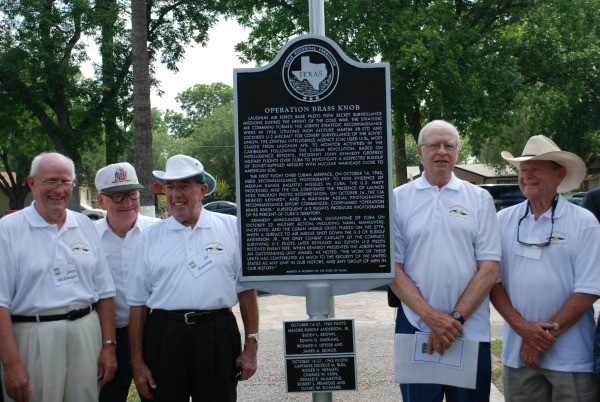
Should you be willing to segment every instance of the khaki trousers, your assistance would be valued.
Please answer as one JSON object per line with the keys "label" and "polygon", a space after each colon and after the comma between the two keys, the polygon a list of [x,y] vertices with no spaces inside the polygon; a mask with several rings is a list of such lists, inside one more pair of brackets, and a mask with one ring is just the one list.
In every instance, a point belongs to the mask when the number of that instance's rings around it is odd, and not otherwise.
{"label": "khaki trousers", "polygon": [[[95,310],[91,313],[75,321],[63,320],[39,323],[13,323],[13,331],[21,359],[29,374],[30,387],[32,392],[30,398],[31,402],[93,402],[98,400],[99,390],[97,379],[98,369],[97,364],[102,345],[101,329],[98,315]],[[71,310],[86,306],[70,306],[72,307],[44,311],[41,315],[54,314],[63,314]],[[3,387],[5,401],[14,401],[7,396]]]}
{"label": "khaki trousers", "polygon": [[583,372],[563,372],[545,369],[538,369],[527,367],[513,368],[503,365],[503,374],[504,396],[506,402],[600,402],[600,382],[595,374]]}

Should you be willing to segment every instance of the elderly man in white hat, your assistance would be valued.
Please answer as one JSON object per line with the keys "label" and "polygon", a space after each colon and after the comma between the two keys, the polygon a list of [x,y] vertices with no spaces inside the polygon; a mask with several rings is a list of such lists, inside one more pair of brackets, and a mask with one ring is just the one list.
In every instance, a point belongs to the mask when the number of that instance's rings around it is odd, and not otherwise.
{"label": "elderly man in white hat", "polygon": [[107,211],[107,216],[102,219],[95,221],[95,226],[101,240],[116,288],[115,305],[116,327],[116,342],[117,370],[112,380],[101,388],[99,402],[126,402],[133,375],[130,360],[128,329],[129,319],[129,307],[126,301],[125,291],[130,270],[133,263],[133,255],[142,230],[161,219],[139,215],[140,205],[140,190],[145,187],[140,184],[134,167],[126,162],[107,165],[98,171],[95,178],[95,184],[98,191],[97,201],[100,207]]}
{"label": "elderly man in white hat", "polygon": [[[136,253],[127,291],[127,300],[131,310],[130,329],[132,362],[135,384],[145,397],[172,402],[205,401],[224,402],[237,400],[237,380],[247,380],[255,373],[258,344],[258,309],[255,289],[245,289],[239,282],[241,271],[241,259],[236,217],[212,212],[203,208],[202,199],[215,189],[215,180],[197,159],[183,155],[174,155],[167,162],[165,171],[153,171],[154,176],[164,184],[166,201],[171,217],[152,226],[143,232]],[[231,309],[239,301],[245,332],[245,342],[242,348],[238,325]]]}
{"label": "elderly man in white hat", "polygon": [[570,203],[560,193],[576,189],[585,177],[586,169],[584,162],[574,154],[562,150],[549,138],[539,135],[529,138],[521,157],[514,157],[508,152],[502,152],[502,157],[518,168],[520,188],[527,200],[522,203],[498,212],[502,239],[501,281],[494,286],[490,295],[492,303],[506,321],[503,339],[503,377],[505,400],[510,401],[590,401],[600,401],[600,383],[592,372],[592,351],[595,326],[593,304],[600,294],[600,225],[589,211]]}

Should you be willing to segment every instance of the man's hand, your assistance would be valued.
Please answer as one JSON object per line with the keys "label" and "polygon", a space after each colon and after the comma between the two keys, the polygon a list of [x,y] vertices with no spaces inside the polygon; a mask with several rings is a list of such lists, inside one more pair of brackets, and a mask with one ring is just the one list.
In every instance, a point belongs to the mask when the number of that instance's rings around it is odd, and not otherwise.
{"label": "man's hand", "polygon": [[242,368],[242,374],[239,381],[244,381],[250,379],[255,373],[257,369],[257,352],[258,346],[257,342],[251,339],[247,339],[242,353],[236,360],[235,366]]}
{"label": "man's hand", "polygon": [[107,384],[114,376],[117,368],[116,353],[116,345],[112,344],[103,345],[98,362],[98,378],[101,387]]}
{"label": "man's hand", "polygon": [[554,324],[552,323],[533,321],[525,321],[516,332],[523,338],[523,343],[528,343],[530,347],[540,354],[547,352],[556,339],[556,338],[548,332],[554,328]]}
{"label": "man's hand", "polygon": [[18,402],[29,402],[30,398],[31,390],[29,386],[29,376],[27,371],[23,364],[19,361],[13,365],[4,365],[3,369],[4,371],[4,382],[8,396]]}
{"label": "man's hand", "polygon": [[133,378],[137,389],[146,399],[150,400],[154,399],[153,395],[152,390],[156,389],[156,384],[149,368],[144,362],[138,362],[136,363],[132,362],[133,374]]}
{"label": "man's hand", "polygon": [[462,333],[463,327],[461,323],[453,318],[448,314],[437,312],[436,313],[432,320],[428,320],[426,323],[429,327],[431,331],[428,342],[428,351],[430,355],[435,351],[442,355],[443,355],[444,351],[450,347],[455,340],[459,338],[461,333]]}
{"label": "man's hand", "polygon": [[540,368],[540,359],[544,352],[540,352],[536,347],[528,342],[524,341],[521,346],[520,356],[525,366],[536,368]]}

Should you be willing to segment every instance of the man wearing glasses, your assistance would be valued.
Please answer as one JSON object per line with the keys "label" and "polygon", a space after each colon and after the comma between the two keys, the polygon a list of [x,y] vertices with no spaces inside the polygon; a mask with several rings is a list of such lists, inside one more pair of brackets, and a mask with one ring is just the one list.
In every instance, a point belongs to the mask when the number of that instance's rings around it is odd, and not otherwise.
{"label": "man wearing glasses", "polygon": [[97,233],[90,219],[81,213],[67,210],[76,179],[72,160],[58,153],[43,153],[34,158],[27,181],[35,201],[28,207],[0,220],[0,255],[2,259],[0,270],[0,360],[2,364],[6,400],[25,401],[68,401],[72,402],[97,400],[99,388],[111,380],[116,368],[115,349],[114,302],[115,289]]}
{"label": "man wearing glasses", "polygon": [[397,313],[396,334],[412,334],[418,331],[428,333],[427,351],[442,354],[459,338],[479,342],[477,367],[476,388],[472,389],[432,383],[423,377],[424,384],[401,384],[402,399],[406,402],[436,401],[463,402],[479,402],[489,400],[491,384],[491,355],[488,293],[498,277],[498,262],[500,258],[500,237],[494,204],[491,196],[486,190],[459,179],[452,172],[458,157],[460,141],[457,129],[447,121],[435,120],[424,126],[419,134],[418,151],[424,170],[421,178],[394,189],[394,226],[396,278],[389,286],[403,303]]}
{"label": "man wearing glasses", "polygon": [[[132,364],[136,386],[143,395],[160,401],[181,402],[197,401],[210,402],[237,401],[237,383],[251,378],[256,370],[257,361],[259,316],[256,291],[245,287],[239,282],[241,271],[241,259],[236,217],[203,209],[203,198],[215,190],[216,181],[195,158],[183,155],[174,155],[167,160],[165,171],[153,171],[154,176],[164,184],[166,201],[171,217],[150,227],[142,233],[135,255],[127,290],[127,301],[130,306],[130,331]],[[231,309],[238,301],[246,339],[242,346],[237,321]]]}
{"label": "man wearing glasses", "polygon": [[[116,289],[115,304],[116,328],[116,352],[118,367],[113,380],[101,388],[99,400],[109,402],[126,402],[133,375],[130,361],[128,327],[129,319],[129,306],[127,305],[125,293],[130,269],[133,263],[133,254],[142,230],[160,219],[139,215],[140,205],[140,190],[145,187],[138,182],[137,174],[133,166],[126,162],[110,164],[97,171],[95,182],[98,193],[97,200],[100,207],[108,212],[106,218],[94,222],[101,240]],[[141,400],[146,400],[141,396]]]}
{"label": "man wearing glasses", "polygon": [[506,321],[503,339],[503,377],[505,400],[510,401],[600,401],[600,383],[592,372],[593,358],[592,352],[595,326],[593,304],[600,294],[600,227],[592,213],[569,202],[559,194],[578,188],[586,174],[585,163],[576,155],[562,150],[549,138],[540,135],[529,138],[521,157],[515,157],[507,151],[502,152],[502,157],[518,169],[520,189],[528,200],[498,213],[502,239],[501,281],[493,286],[490,300]]}

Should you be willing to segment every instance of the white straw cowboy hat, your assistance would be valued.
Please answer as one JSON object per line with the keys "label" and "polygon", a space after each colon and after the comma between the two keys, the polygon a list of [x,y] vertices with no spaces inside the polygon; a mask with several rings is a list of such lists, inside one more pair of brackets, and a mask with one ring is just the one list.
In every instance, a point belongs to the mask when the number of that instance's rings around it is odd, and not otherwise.
{"label": "white straw cowboy hat", "polygon": [[558,193],[563,193],[578,188],[585,177],[587,169],[583,160],[571,152],[563,151],[550,139],[542,135],[538,135],[530,138],[527,142],[520,157],[514,157],[510,152],[506,151],[501,152],[501,156],[507,161],[519,169],[520,162],[531,160],[545,160],[552,161],[566,168],[566,175],[557,189]]}
{"label": "white straw cowboy hat", "polygon": [[184,155],[174,155],[167,160],[166,167],[166,171],[153,170],[153,175],[162,183],[169,180],[180,180],[189,178],[193,178],[208,185],[208,190],[206,195],[210,194],[214,191],[216,184],[214,177],[205,171],[202,163],[194,158]]}

